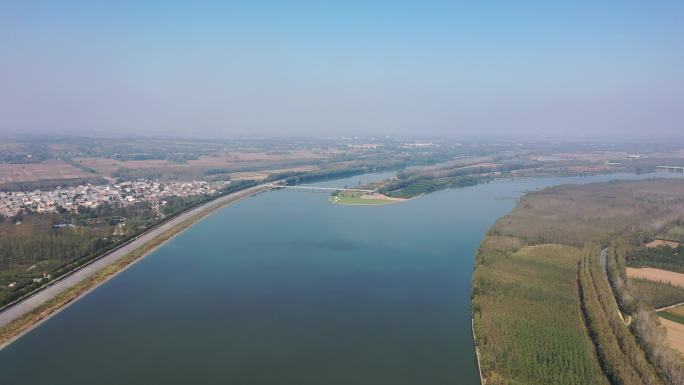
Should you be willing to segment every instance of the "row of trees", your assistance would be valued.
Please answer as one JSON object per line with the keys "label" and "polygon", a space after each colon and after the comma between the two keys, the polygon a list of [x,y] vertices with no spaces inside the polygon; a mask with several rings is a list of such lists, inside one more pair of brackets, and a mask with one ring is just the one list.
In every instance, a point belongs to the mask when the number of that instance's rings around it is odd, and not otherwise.
{"label": "row of trees", "polygon": [[485,166],[477,166],[478,163],[482,163],[482,159],[461,163],[432,166],[423,168],[416,168],[404,170],[397,173],[397,178],[401,180],[407,180],[421,178],[426,178],[431,179],[469,175],[474,175],[493,172],[507,172],[524,169],[538,167],[543,163],[535,161],[509,161],[500,164]]}
{"label": "row of trees", "polygon": [[633,248],[626,258],[630,266],[638,267],[645,266],[654,267],[684,273],[684,244],[681,244],[677,247],[661,246],[654,248],[649,248],[643,247]]}
{"label": "row of trees", "polygon": [[580,312],[579,298],[576,286],[576,271],[581,252],[574,247],[559,245],[541,245],[517,249],[509,238],[489,234],[478,250],[477,264],[473,279],[473,298],[472,303],[474,331],[476,343],[480,350],[481,368],[488,385],[518,384],[559,385],[581,384],[604,385],[608,384],[595,357],[592,344],[586,333]]}
{"label": "row of trees", "polygon": [[304,173],[294,172],[290,175],[284,174],[276,174],[272,179],[276,180],[284,178],[285,185],[295,185],[322,180],[340,178],[357,175],[374,171],[374,169],[363,166],[359,166],[357,167],[326,169]]}
{"label": "row of trees", "polygon": [[[607,260],[608,276],[621,308],[625,312],[630,314],[632,319],[630,327],[638,342],[650,361],[664,380],[670,385],[684,385],[684,367],[678,354],[670,349],[665,342],[665,332],[660,325],[659,317],[643,299],[643,294],[636,290],[632,281],[626,279],[625,270],[626,255],[631,254],[630,243],[624,239],[617,239],[611,245]],[[672,289],[672,295],[681,294],[681,288],[670,285],[663,285],[660,290]]]}
{"label": "row of trees", "polygon": [[407,180],[397,180],[389,183],[382,187],[379,191],[384,194],[392,197],[405,198],[411,198],[419,195],[454,187],[463,187],[476,185],[485,182],[490,181],[494,178],[484,175],[466,175],[462,176],[456,176],[436,179],[424,178],[419,178]]}
{"label": "row of trees", "polygon": [[478,160],[474,163],[470,162],[433,166],[421,168],[408,169],[397,173],[397,179],[385,185],[380,191],[389,196],[408,198],[427,193],[453,187],[460,187],[478,184],[492,179],[491,172],[508,172],[538,166],[538,162],[509,162],[492,166],[482,167],[472,165],[482,161]]}
{"label": "row of trees", "polygon": [[645,305],[653,309],[656,309],[684,302],[684,287],[679,286],[666,282],[654,281],[643,279],[638,279],[630,278],[629,281],[630,293],[638,293],[638,297],[643,303]]}
{"label": "row of trees", "polygon": [[125,207],[114,205],[103,205],[96,208],[81,207],[76,212],[61,210],[57,213],[43,214],[25,213],[14,218],[0,220],[0,305],[6,304],[45,283],[45,272],[53,279],[69,270],[71,266],[91,259],[129,234],[142,230],[157,220],[157,215],[146,202]]}
{"label": "row of trees", "polygon": [[579,264],[578,280],[581,296],[583,315],[605,373],[613,384],[630,385],[660,385],[664,384],[649,361],[647,360],[646,355],[630,332],[621,314],[616,302],[604,271],[599,260],[599,247],[595,245],[588,245]]}

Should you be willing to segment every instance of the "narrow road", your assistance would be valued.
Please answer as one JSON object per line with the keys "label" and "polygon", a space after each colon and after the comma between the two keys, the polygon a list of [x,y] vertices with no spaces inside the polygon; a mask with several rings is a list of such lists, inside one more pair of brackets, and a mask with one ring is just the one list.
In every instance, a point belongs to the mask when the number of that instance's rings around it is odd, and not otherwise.
{"label": "narrow road", "polygon": [[654,310],[657,312],[663,311],[666,310],[677,307],[684,305],[684,302],[680,302],[672,305],[663,307]]}
{"label": "narrow road", "polygon": [[608,248],[604,248],[601,252],[600,257],[600,261],[604,275],[608,283],[611,290],[612,297],[614,301],[615,307],[617,310],[618,314],[626,326],[629,326],[631,322],[631,317],[628,315],[625,317],[620,310],[618,303],[617,298],[610,282],[610,278],[609,280],[608,275],[607,256]]}
{"label": "narrow road", "polygon": [[269,189],[267,185],[259,185],[220,197],[190,210],[147,232],[124,246],[114,250],[92,263],[62,278],[43,290],[5,310],[0,315],[0,327],[4,326],[13,320],[37,308],[46,301],[80,282],[100,270],[139,248],[149,241],[196,215],[204,212],[208,213],[224,205]]}

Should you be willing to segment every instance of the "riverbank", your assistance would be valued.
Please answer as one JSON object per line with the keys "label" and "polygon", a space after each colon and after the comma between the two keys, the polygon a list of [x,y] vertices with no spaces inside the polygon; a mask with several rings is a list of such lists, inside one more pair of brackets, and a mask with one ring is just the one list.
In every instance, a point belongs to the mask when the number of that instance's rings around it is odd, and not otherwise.
{"label": "riverbank", "polygon": [[[614,378],[625,384],[672,383],[673,378],[682,378],[676,356],[663,347],[664,341],[659,333],[650,333],[658,328],[657,319],[637,302],[638,295],[625,285],[624,268],[625,255],[633,253],[632,239],[648,232],[660,233],[682,213],[679,204],[684,188],[681,180],[654,179],[637,181],[619,181],[578,185],[566,184],[526,193],[513,211],[497,221],[490,230],[478,251],[472,280],[474,325],[484,378],[491,382],[517,382],[531,384],[572,383],[609,384]],[[599,245],[610,245],[601,251]],[[544,357],[556,357],[551,362]]]}
{"label": "riverbank", "polygon": [[154,229],[127,245],[117,250],[31,297],[0,314],[0,351],[5,347],[57,313],[129,267],[169,240],[221,207],[269,189],[265,186],[259,185],[220,197],[193,209]]}

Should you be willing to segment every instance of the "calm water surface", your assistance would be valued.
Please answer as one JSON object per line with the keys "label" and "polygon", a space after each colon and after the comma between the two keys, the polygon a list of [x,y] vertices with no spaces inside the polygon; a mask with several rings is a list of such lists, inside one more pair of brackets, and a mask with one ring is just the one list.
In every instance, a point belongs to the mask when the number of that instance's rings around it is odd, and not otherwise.
{"label": "calm water surface", "polygon": [[[0,384],[144,384],[349,385],[353,384],[384,385],[479,384],[470,328],[470,282],[475,251],[486,230],[501,216],[510,211],[523,191],[558,184],[610,180],[617,177],[558,178],[500,181],[473,187],[443,191],[397,205],[365,207],[331,205],[324,194],[281,191],[264,193],[218,211],[0,352]],[[377,179],[388,174],[376,174],[317,184],[341,186]]]}

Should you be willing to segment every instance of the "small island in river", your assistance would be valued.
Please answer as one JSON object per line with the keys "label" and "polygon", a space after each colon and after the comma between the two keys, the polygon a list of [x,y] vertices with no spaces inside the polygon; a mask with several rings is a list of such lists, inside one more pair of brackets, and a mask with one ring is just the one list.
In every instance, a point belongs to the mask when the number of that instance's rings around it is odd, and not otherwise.
{"label": "small island in river", "polygon": [[370,193],[354,191],[340,190],[332,193],[329,198],[329,201],[334,204],[355,205],[381,205],[399,203],[404,201],[407,199],[391,197],[375,192]]}

